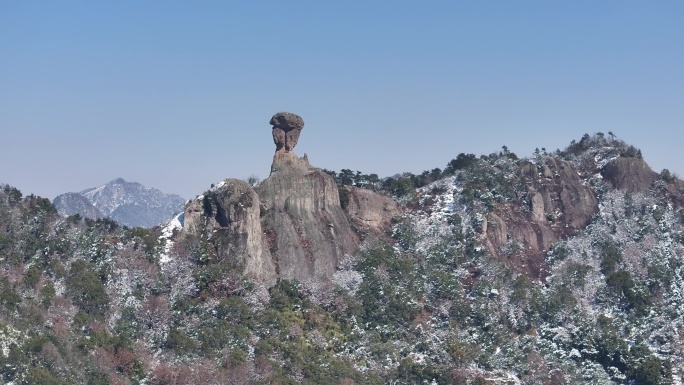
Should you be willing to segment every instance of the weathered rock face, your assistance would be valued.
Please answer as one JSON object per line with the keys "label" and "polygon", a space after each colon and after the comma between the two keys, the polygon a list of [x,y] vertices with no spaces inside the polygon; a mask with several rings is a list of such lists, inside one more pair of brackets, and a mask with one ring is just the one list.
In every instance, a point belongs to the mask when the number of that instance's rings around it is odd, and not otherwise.
{"label": "weathered rock face", "polygon": [[304,125],[303,119],[298,115],[287,112],[281,112],[276,114],[271,118],[270,123],[273,127],[272,132],[274,142],[276,145],[276,152],[284,152],[288,153],[292,151],[296,145]]}
{"label": "weathered rock face", "polygon": [[616,189],[632,192],[644,192],[651,188],[654,181],[658,179],[658,174],[651,169],[643,159],[630,157],[618,157],[602,168],[601,174],[604,179],[613,185]]}
{"label": "weathered rock face", "polygon": [[568,162],[546,157],[545,163],[536,165],[532,163],[521,166],[521,175],[529,187],[525,199],[528,204],[527,210],[520,210],[514,205],[502,205],[487,217],[485,241],[490,252],[495,255],[500,255],[502,249],[515,242],[525,252],[513,255],[507,259],[516,269],[536,278],[544,275],[544,254],[553,243],[585,227],[598,210],[598,201],[594,192],[589,186],[584,185],[573,166]]}
{"label": "weathered rock face", "polygon": [[198,235],[207,233],[204,224],[208,222],[204,214],[204,209],[203,200],[191,200],[186,205],[183,216],[184,217],[183,226],[183,232],[186,234]]}
{"label": "weathered rock face", "polygon": [[205,194],[201,200],[196,200],[186,204],[183,233],[204,237],[213,245],[219,260],[227,260],[255,280],[271,285],[278,279],[307,281],[313,279],[328,280],[335,272],[341,259],[358,251],[359,240],[340,204],[338,188],[333,178],[321,170],[311,166],[305,157],[299,158],[293,151],[304,123],[300,116],[288,113],[278,113],[271,119],[276,150],[271,169],[271,174],[255,189],[242,180],[228,179]]}
{"label": "weathered rock face", "polygon": [[329,279],[336,270],[339,260],[345,255],[354,253],[358,247],[358,241],[339,202],[339,192],[334,179],[324,172],[311,166],[306,159],[298,158],[292,153],[287,156],[275,156],[271,175],[256,188],[264,211],[262,218],[262,226],[267,238],[270,252],[274,259],[278,278],[303,281],[311,279]]}
{"label": "weathered rock face", "polygon": [[226,260],[240,269],[247,277],[269,285],[275,283],[276,276],[275,267],[263,236],[260,219],[259,197],[249,184],[244,181],[236,179],[226,179],[216,188],[206,193],[201,201],[193,201],[186,206],[184,224],[184,232],[188,234],[199,235],[210,239],[215,248],[218,261]]}
{"label": "weathered rock face", "polygon": [[344,208],[355,227],[364,233],[370,233],[379,236],[383,236],[386,231],[390,228],[392,218],[401,215],[401,209],[398,203],[388,196],[382,195],[370,190],[349,186],[342,186],[348,193],[348,202]]}

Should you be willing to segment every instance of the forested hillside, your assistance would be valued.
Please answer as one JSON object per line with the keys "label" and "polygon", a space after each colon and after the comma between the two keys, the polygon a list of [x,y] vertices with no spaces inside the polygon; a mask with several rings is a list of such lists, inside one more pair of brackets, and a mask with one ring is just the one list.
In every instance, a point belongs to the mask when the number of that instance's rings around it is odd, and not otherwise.
{"label": "forested hillside", "polygon": [[180,233],[181,217],[163,227],[148,229],[123,227],[110,220],[59,216],[48,199],[23,195],[7,184],[0,191],[0,377],[7,384],[388,384],[681,384],[684,351],[684,184],[668,171],[650,171],[637,149],[608,134],[585,136],[562,151],[537,150],[530,158],[521,158],[504,148],[490,155],[459,154],[443,168],[386,178],[349,170],[327,171],[340,185],[341,208],[348,208],[355,188],[370,189],[396,199],[404,210],[382,234],[358,229],[362,249],[342,260],[330,280],[278,281],[272,288],[245,278],[209,235]]}

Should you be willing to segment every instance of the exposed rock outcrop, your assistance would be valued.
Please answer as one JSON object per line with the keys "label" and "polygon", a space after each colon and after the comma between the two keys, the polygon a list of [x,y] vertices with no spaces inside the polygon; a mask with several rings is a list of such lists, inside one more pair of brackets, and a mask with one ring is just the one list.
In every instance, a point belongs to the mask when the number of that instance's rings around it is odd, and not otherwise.
{"label": "exposed rock outcrop", "polygon": [[206,216],[204,213],[203,196],[201,199],[191,200],[186,204],[183,216],[184,219],[183,224],[183,232],[187,234],[199,235],[206,232],[204,224],[206,222],[205,217],[211,217],[209,212]]}
{"label": "exposed rock outcrop", "polygon": [[271,174],[254,189],[245,182],[228,178],[201,198],[186,204],[183,233],[201,236],[209,240],[216,250],[217,258],[229,261],[244,271],[247,276],[269,285],[280,279],[307,281],[313,279],[329,279],[336,271],[339,261],[346,255],[354,254],[358,250],[359,241],[340,203],[338,187],[333,178],[321,170],[310,165],[306,157],[299,158],[293,151],[304,123],[300,116],[288,113],[277,113],[271,120],[276,150],[271,169]]}
{"label": "exposed rock outcrop", "polygon": [[226,179],[215,188],[205,193],[201,201],[202,207],[199,206],[200,201],[191,202],[186,206],[184,222],[184,229],[186,233],[203,236],[211,240],[216,250],[216,256],[219,261],[226,260],[243,271],[246,276],[255,280],[269,285],[275,283],[276,276],[275,268],[264,238],[260,220],[260,212],[259,197],[249,184],[244,181],[236,179]]}
{"label": "exposed rock outcrop", "polygon": [[351,186],[343,186],[342,188],[348,192],[348,201],[344,209],[348,215],[355,227],[363,233],[370,233],[382,237],[390,226],[392,218],[401,215],[401,209],[398,203],[388,196],[382,195],[368,189],[359,188]]}
{"label": "exposed rock outcrop", "polygon": [[303,119],[298,115],[287,112],[278,112],[271,118],[270,123],[273,127],[272,132],[274,142],[276,145],[276,153],[283,152],[288,153],[292,151],[296,145],[304,125]]}
{"label": "exposed rock outcrop", "polygon": [[598,200],[593,190],[586,186],[571,163],[549,157],[541,164],[528,163],[520,166],[521,176],[529,187],[524,200],[528,203],[526,210],[520,210],[513,204],[501,205],[488,216],[485,242],[490,252],[496,256],[514,249],[519,248],[521,252],[509,256],[508,261],[518,270],[536,278],[544,275],[544,256],[549,247],[563,237],[568,236],[585,227],[598,210]]}
{"label": "exposed rock outcrop", "polygon": [[634,157],[618,157],[605,165],[601,171],[602,177],[616,188],[622,190],[633,192],[644,192],[651,188],[654,181],[658,179],[658,174],[651,169],[643,159]]}
{"label": "exposed rock outcrop", "polygon": [[78,193],[72,193],[59,194],[54,200],[53,203],[56,209],[60,214],[68,216],[79,214],[82,218],[97,219],[106,217],[107,216],[98,209],[84,196]]}
{"label": "exposed rock outcrop", "polygon": [[335,271],[339,261],[345,254],[353,254],[358,246],[358,241],[340,205],[338,188],[333,178],[321,170],[311,166],[306,159],[296,157],[291,152],[289,157],[275,157],[271,175],[260,184],[257,189],[264,211],[262,223],[279,277],[285,279],[297,279],[301,281],[316,278],[329,279]]}

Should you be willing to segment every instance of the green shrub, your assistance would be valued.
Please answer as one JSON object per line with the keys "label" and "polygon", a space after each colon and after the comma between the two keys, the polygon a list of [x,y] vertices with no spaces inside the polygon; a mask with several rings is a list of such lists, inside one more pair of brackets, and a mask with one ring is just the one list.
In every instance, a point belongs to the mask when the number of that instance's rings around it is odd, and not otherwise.
{"label": "green shrub", "polygon": [[4,305],[7,309],[12,311],[15,310],[22,299],[20,295],[16,292],[13,286],[5,276],[0,282],[0,303]]}
{"label": "green shrub", "polygon": [[611,241],[606,241],[599,245],[601,252],[601,272],[606,275],[608,275],[616,270],[619,266],[622,261],[622,253],[618,245]]}
{"label": "green shrub", "polygon": [[184,332],[176,328],[172,328],[169,332],[166,340],[163,346],[167,349],[172,349],[177,351],[181,353],[186,353],[194,351],[197,347],[196,342],[192,339]]}
{"label": "green shrub", "polygon": [[348,207],[350,200],[350,192],[345,188],[339,188],[339,198],[342,209],[346,209]]}
{"label": "green shrub", "polygon": [[606,283],[609,289],[619,296],[620,300],[630,309],[634,311],[638,314],[644,314],[650,305],[650,299],[638,289],[629,272],[624,270],[621,270],[610,275],[606,279]]}
{"label": "green shrub", "polygon": [[251,327],[253,324],[253,313],[249,307],[242,298],[233,296],[222,300],[215,308],[215,315],[218,319],[226,321],[236,325],[239,325],[245,327]]}
{"label": "green shrub", "polygon": [[293,309],[296,306],[302,306],[303,296],[299,290],[299,283],[295,281],[293,282],[286,280],[279,280],[275,286],[270,289],[271,302],[270,300],[271,307],[280,311]]}
{"label": "green shrub", "polygon": [[53,283],[49,281],[45,283],[45,284],[41,289],[41,297],[42,295],[41,304],[42,304],[44,308],[49,308],[51,305],[54,298],[56,294]]}
{"label": "green shrub", "polygon": [[671,370],[669,362],[664,361],[654,356],[647,356],[633,371],[633,378],[638,385],[658,385],[671,383],[672,377]]}
{"label": "green shrub", "polygon": [[545,311],[542,315],[545,320],[552,320],[556,315],[556,314],[563,310],[570,310],[576,305],[577,301],[573,295],[572,290],[566,285],[560,285],[553,288],[546,301],[546,307]]}
{"label": "green shrub", "polygon": [[32,367],[27,373],[24,379],[23,384],[30,385],[67,385],[67,382],[62,381],[59,377],[53,374],[49,371],[43,368],[37,367]]}
{"label": "green shrub", "polygon": [[3,191],[6,196],[7,203],[11,206],[13,206],[20,202],[22,198],[22,194],[20,190],[14,187],[7,185],[3,186]]}
{"label": "green shrub", "polygon": [[42,270],[35,266],[31,266],[27,271],[25,277],[24,275],[23,283],[26,287],[31,288],[32,288],[36,285],[40,278],[42,274]]}
{"label": "green shrub", "polygon": [[443,174],[452,175],[458,170],[464,169],[472,165],[477,162],[477,157],[473,154],[469,154],[459,153],[456,158],[451,160],[447,165]]}
{"label": "green shrub", "polygon": [[94,266],[83,260],[76,260],[72,265],[66,280],[66,284],[67,294],[74,304],[90,316],[98,317],[103,316],[108,309],[109,301],[109,297],[102,282],[94,270]]}
{"label": "green shrub", "polygon": [[[150,229],[135,227],[128,230],[127,235],[131,239],[136,242],[136,249],[140,244],[142,247],[142,249],[148,256],[153,255],[159,243],[159,239]],[[108,222],[102,225],[109,225],[114,229],[118,226],[115,221],[112,225]]]}

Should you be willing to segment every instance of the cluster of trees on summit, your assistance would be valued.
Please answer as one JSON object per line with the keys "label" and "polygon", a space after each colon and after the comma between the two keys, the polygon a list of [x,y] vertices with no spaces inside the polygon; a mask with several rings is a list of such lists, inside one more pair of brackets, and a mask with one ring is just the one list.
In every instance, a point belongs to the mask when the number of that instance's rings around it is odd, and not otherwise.
{"label": "cluster of trees on summit", "polygon": [[[407,172],[390,177],[381,178],[375,173],[367,174],[349,169],[342,169],[338,172],[326,169],[323,170],[333,177],[338,184],[366,188],[398,197],[403,197],[420,188],[443,178],[455,175],[457,171],[465,169],[474,164],[479,160],[486,161],[492,161],[502,157],[506,157],[515,160],[519,159],[517,155],[509,150],[507,146],[503,144],[501,152],[478,156],[471,153],[460,153],[453,159],[449,161],[444,169],[437,168],[426,170],[419,174]],[[616,145],[619,149],[619,156],[643,158],[640,150],[617,139],[610,130],[607,136],[601,132],[592,135],[584,134],[578,143],[574,139],[565,150],[556,149],[555,155],[565,158],[580,154],[592,147],[606,145]],[[534,157],[549,156],[545,148],[534,150]],[[670,170],[664,170],[670,176]]]}

